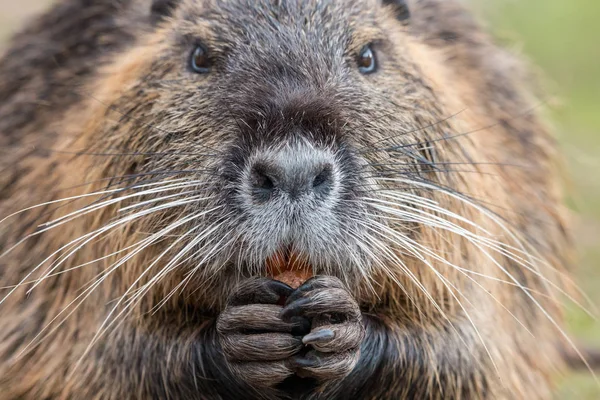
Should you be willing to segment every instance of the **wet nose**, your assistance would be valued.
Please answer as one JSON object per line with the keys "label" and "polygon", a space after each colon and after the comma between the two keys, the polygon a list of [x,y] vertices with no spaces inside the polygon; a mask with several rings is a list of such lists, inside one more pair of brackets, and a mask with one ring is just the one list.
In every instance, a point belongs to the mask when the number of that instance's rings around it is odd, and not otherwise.
{"label": "wet nose", "polygon": [[334,161],[326,152],[300,150],[296,151],[284,150],[274,154],[266,155],[257,158],[253,163],[250,170],[250,184],[253,198],[256,202],[265,203],[279,197],[286,197],[291,200],[298,200],[307,197],[320,201],[324,201],[330,196],[335,184]]}

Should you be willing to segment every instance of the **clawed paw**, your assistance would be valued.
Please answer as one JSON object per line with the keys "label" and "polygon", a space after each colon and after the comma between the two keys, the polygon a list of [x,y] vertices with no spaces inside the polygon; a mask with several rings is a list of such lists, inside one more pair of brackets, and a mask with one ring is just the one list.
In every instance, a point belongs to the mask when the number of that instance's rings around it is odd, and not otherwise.
{"label": "clawed paw", "polygon": [[310,322],[302,317],[296,317],[284,321],[280,318],[281,306],[277,304],[281,298],[291,295],[293,289],[283,283],[267,279],[252,279],[241,284],[230,298],[226,307],[217,320],[217,329],[222,349],[233,373],[240,379],[254,386],[272,387],[295,373],[285,362],[303,349],[302,337],[310,328]]}
{"label": "clawed paw", "polygon": [[[256,386],[273,387],[292,375],[315,378],[319,381],[343,378],[355,367],[360,354],[360,345],[364,337],[364,329],[358,303],[337,278],[326,276],[319,276],[311,279],[295,290],[283,283],[263,278],[248,280],[241,284],[229,300],[226,308],[218,318],[217,325],[221,346],[231,369],[240,379]],[[281,299],[286,299],[285,304],[281,306]]]}
{"label": "clawed paw", "polygon": [[320,381],[343,378],[350,373],[358,361],[360,354],[360,346],[365,334],[360,309],[355,299],[338,279],[330,276],[319,276],[310,280],[293,292],[286,302],[281,314],[282,320],[289,321],[299,317],[311,320],[311,331],[302,337],[303,344],[308,347],[308,351],[304,354],[293,357],[288,364],[299,376],[315,378]]}

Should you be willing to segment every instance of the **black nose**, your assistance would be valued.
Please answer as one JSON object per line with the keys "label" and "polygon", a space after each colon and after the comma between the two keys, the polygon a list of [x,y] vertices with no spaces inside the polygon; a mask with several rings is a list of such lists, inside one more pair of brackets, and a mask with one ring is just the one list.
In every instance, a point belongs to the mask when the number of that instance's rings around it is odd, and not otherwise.
{"label": "black nose", "polygon": [[286,197],[291,200],[298,200],[304,197],[311,197],[317,200],[326,200],[330,195],[335,184],[333,160],[325,154],[317,152],[312,153],[303,151],[295,154],[287,151],[268,156],[260,157],[252,164],[249,176],[252,196],[255,201],[264,203],[281,196]]}

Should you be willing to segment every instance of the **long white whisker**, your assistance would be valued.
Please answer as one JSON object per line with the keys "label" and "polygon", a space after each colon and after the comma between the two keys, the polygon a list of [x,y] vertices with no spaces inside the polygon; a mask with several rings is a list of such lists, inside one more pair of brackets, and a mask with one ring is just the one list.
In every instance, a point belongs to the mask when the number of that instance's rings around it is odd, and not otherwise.
{"label": "long white whisker", "polygon": [[108,206],[114,204],[133,198],[159,193],[172,190],[176,190],[187,187],[200,185],[201,181],[190,181],[186,182],[181,182],[157,188],[145,190],[140,192],[131,193],[131,194],[109,199],[101,202],[92,204],[83,208],[67,214],[54,220],[45,223],[40,225],[42,227],[46,227],[50,226],[55,227],[63,224],[74,219]]}
{"label": "long white whisker", "polygon": [[[470,242],[473,244],[519,287],[522,291],[544,315],[558,331],[581,359],[594,377],[595,381],[600,384],[597,377],[585,359],[572,341],[556,321],[522,284],[504,267],[487,252],[482,247],[481,240],[478,236],[477,239],[470,238]],[[523,248],[523,252],[528,255],[529,253],[525,251],[523,242],[495,216],[488,212],[480,206],[457,195],[449,191],[441,190],[444,193],[474,208],[490,219],[495,223]],[[433,190],[440,190],[440,188],[425,183],[402,179],[390,178],[382,178],[385,180],[397,181],[421,186]],[[546,285],[550,284],[560,291],[568,296],[564,291],[552,282],[547,279],[542,279],[542,282]],[[520,261],[519,264],[533,272],[540,273]],[[554,267],[544,262],[545,265],[558,272]],[[462,236],[469,239],[472,235]],[[537,263],[530,262],[537,267]],[[485,247],[490,247],[488,243]]]}
{"label": "long white whisker", "polygon": [[[547,284],[551,286],[566,297],[593,318],[595,317],[592,313],[572,296],[551,280],[541,274],[539,271],[532,268],[531,263],[515,255],[506,248],[499,246],[503,244],[494,240],[478,235],[451,222],[425,212],[421,211],[419,215],[415,215],[409,212],[405,212],[379,204],[372,204],[372,206],[381,211],[399,216],[399,221],[408,222],[406,221],[418,222],[426,226],[441,228],[458,234],[466,238],[470,241],[479,243],[497,252],[532,272]],[[383,202],[391,206],[397,204],[384,201]],[[364,199],[368,201],[374,199]]]}
{"label": "long white whisker", "polygon": [[[429,190],[441,192],[454,199],[458,200],[481,213],[495,223],[519,245],[524,255],[531,258],[535,257],[525,250],[525,246],[526,240],[522,240],[517,237],[517,234],[510,229],[495,215],[483,207],[472,201],[465,196],[458,194],[446,189],[424,182],[401,178],[377,178],[375,179],[386,181],[393,181],[424,188]],[[551,269],[573,285],[586,300],[587,303],[593,307],[595,307],[588,295],[577,285],[576,285],[568,275],[549,264],[543,257],[539,256],[535,259],[540,263],[532,263],[536,268],[541,264]],[[538,251],[530,246],[531,250],[536,252]]]}
{"label": "long white whisker", "polygon": [[[103,233],[119,226],[155,212],[170,208],[177,207],[186,204],[196,202],[200,199],[193,198],[189,198],[184,201],[177,201],[164,204],[136,213],[113,222],[95,231],[84,235],[68,244],[76,243],[84,238],[83,242],[65,256],[53,266],[44,275],[51,273],[57,269],[69,258],[91,241]],[[56,254],[65,248],[65,245],[52,254],[30,272],[28,276],[36,270]],[[39,285],[39,282],[27,291],[29,293]],[[0,304],[2,304],[3,299]]]}
{"label": "long white whisker", "polygon": [[141,245],[137,249],[109,267],[104,275],[86,289],[66,306],[43,328],[38,333],[30,342],[19,354],[19,356],[25,353],[50,326],[55,321],[74,304],[78,302],[76,306],[52,329],[41,339],[38,343],[48,337],[62,325],[92,293],[109,275],[130,259],[153,243],[165,234],[187,223],[219,208],[215,208],[195,214],[182,220],[175,222],[148,238],[143,240]]}
{"label": "long white whisker", "polygon": [[[446,321],[457,335],[458,339],[462,342],[466,349],[472,354],[472,349],[466,342],[452,320],[449,318],[434,298],[414,274],[394,252],[382,245],[378,245],[379,249],[394,263],[401,268],[402,272],[406,274],[411,280],[427,298],[438,312]],[[403,237],[395,232],[392,237],[385,236],[387,240],[391,240],[397,245],[409,251],[413,256],[427,264],[427,260],[417,251],[414,250],[410,244],[406,243]],[[382,234],[378,230],[366,224],[360,224],[367,229],[372,231],[377,234]],[[396,278],[388,271],[387,274],[396,282],[398,282]],[[445,284],[447,290],[451,291],[447,284]],[[466,314],[466,311],[461,304],[461,307]],[[429,265],[436,272],[435,268]],[[485,348],[485,344],[483,341],[482,343]],[[491,363],[494,363],[493,358]]]}
{"label": "long white whisker", "polygon": [[[143,207],[150,204],[178,197],[181,197],[198,192],[195,190],[188,190],[190,191],[185,191],[165,196],[154,198],[149,200],[143,201],[124,207],[118,209],[117,212],[119,213],[123,213],[130,210]],[[205,198],[207,199],[213,197],[210,196]],[[197,197],[196,195],[191,197]]]}
{"label": "long white whisker", "polygon": [[[196,267],[193,270],[186,274],[187,276],[177,285],[170,292],[165,298],[154,307],[153,313],[155,313],[181,288],[185,287],[185,286],[198,270],[199,266],[204,265],[205,262],[213,256],[218,247],[222,244],[224,239],[228,237],[228,234],[225,234],[217,243],[213,245],[212,249],[206,253],[204,257],[198,262]],[[187,259],[197,256],[201,252],[199,251],[204,251],[204,246],[202,249],[193,254],[189,257]],[[221,247],[225,248],[233,242],[233,240],[229,240],[229,241]],[[181,262],[170,267],[170,270],[175,269]],[[165,274],[169,272],[169,271],[166,271]],[[185,260],[181,261],[185,263]],[[146,292],[150,289],[148,288]]]}
{"label": "long white whisker", "polygon": [[[100,337],[113,324],[108,322],[120,305],[131,291],[165,255],[172,251],[172,249],[190,234],[202,226],[198,225],[176,240],[170,245],[146,268],[144,272],[140,274],[127,290],[120,298],[107,315],[105,319],[96,333],[80,359],[77,363],[78,366],[81,361]],[[182,223],[187,223],[221,207],[216,207],[206,211],[194,215],[176,223],[179,227]],[[115,316],[115,321],[124,312],[128,309],[127,307]],[[201,235],[205,237],[207,235],[204,231]],[[157,279],[154,276],[152,280]]]}
{"label": "long white whisker", "polygon": [[[92,232],[85,234],[78,238],[73,240],[60,248],[51,254],[29,272],[25,276],[13,289],[0,300],[0,305],[19,287],[28,280],[30,276],[36,272],[39,268],[60,252],[72,246],[77,245],[77,247],[73,250],[59,262],[55,266],[50,269],[49,273],[52,273],[57,268],[69,257],[85,245],[105,232],[115,227],[132,221],[162,209],[169,208],[169,204],[172,206],[177,206],[181,205],[181,202],[173,202],[175,203],[170,203],[142,211],[135,214],[131,215],[109,224]],[[83,241],[83,243],[78,245],[77,244]]]}
{"label": "long white whisker", "polygon": [[[70,216],[69,220],[63,220],[58,223],[56,223],[58,220],[53,221],[40,225],[40,227],[45,226],[43,229],[39,229],[32,233],[27,235],[16,243],[0,254],[0,259],[4,257],[30,238],[40,235],[45,232],[51,229],[55,228],[83,215],[85,215],[80,213],[82,212],[81,208],[80,210],[70,213],[67,215],[60,218],[66,218]],[[111,204],[117,203],[125,198],[123,197],[117,197],[119,198],[109,200],[102,202],[102,206],[97,204],[86,207],[88,211],[84,213],[86,214],[98,210]],[[157,192],[161,192],[160,187]],[[140,195],[140,193],[136,193],[136,195]],[[2,302],[0,300],[0,305]]]}
{"label": "long white whisker", "polygon": [[[63,198],[42,203],[31,206],[12,213],[0,220],[0,224],[13,217],[19,214],[41,207],[58,203],[85,198],[115,193],[124,190],[123,188],[115,188],[117,189],[104,190],[68,197]],[[161,185],[166,182],[171,183],[178,181],[186,180],[186,178],[182,178],[173,180],[149,183],[147,184],[135,185],[127,189],[128,190],[154,186]]]}
{"label": "long white whisker", "polygon": [[[453,285],[442,275],[435,268],[418,250],[414,248],[414,242],[409,239],[398,234],[392,230],[387,230],[386,234],[391,234],[393,237],[395,242],[397,242],[410,251],[435,274],[455,300],[464,313],[466,318],[468,319],[480,341],[492,364],[498,373],[499,376],[499,370],[491,354],[491,353],[474,321],[462,303],[458,298],[452,289]],[[453,327],[457,333],[458,337],[461,338],[461,336],[453,325],[452,321],[442,312],[442,314]],[[459,291],[457,292],[467,301],[469,300]],[[463,342],[468,350],[469,348],[464,340]],[[389,236],[386,239],[391,240]],[[409,269],[405,268],[403,269],[407,270]]]}

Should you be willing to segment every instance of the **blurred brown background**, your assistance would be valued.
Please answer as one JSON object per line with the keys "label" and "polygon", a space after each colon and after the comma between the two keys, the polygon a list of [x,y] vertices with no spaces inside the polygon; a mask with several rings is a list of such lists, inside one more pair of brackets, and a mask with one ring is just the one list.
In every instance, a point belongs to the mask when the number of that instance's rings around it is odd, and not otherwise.
{"label": "blurred brown background", "polygon": [[[600,43],[600,0],[525,0],[470,0],[476,9],[488,22],[490,29],[503,44],[513,51],[524,55],[544,71],[543,83],[548,93],[551,105],[550,111],[564,152],[568,158],[573,188],[568,199],[570,205],[577,214],[576,237],[580,249],[581,257],[578,274],[580,285],[585,292],[589,294],[595,304],[600,306],[600,187]],[[45,8],[50,0],[0,0],[0,48],[28,16]],[[557,399],[600,399],[600,387],[594,381],[589,372],[581,372],[564,378]],[[600,348],[600,323],[572,305],[567,304],[567,318],[570,331],[580,340]]]}

